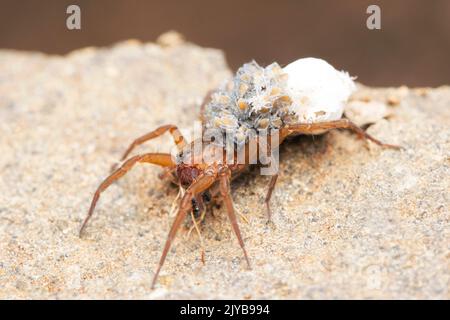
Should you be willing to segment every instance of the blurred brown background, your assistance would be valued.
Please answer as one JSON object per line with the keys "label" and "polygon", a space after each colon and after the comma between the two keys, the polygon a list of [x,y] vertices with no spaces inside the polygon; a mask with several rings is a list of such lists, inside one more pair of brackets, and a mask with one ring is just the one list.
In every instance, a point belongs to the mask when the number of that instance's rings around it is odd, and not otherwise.
{"label": "blurred brown background", "polygon": [[[134,38],[153,42],[161,33],[173,29],[183,33],[187,39],[200,45],[224,49],[232,69],[253,58],[263,65],[275,61],[285,64],[299,57],[314,56],[325,58],[338,68],[349,70],[352,75],[358,75],[358,80],[368,85],[381,86],[399,85],[422,86],[436,86],[450,83],[450,0],[394,0],[378,1],[372,0],[258,1],[254,0],[244,1],[193,1],[95,0],[54,0],[26,1],[0,0],[0,48],[11,48],[61,54],[85,46],[106,46],[120,40]],[[66,25],[66,9],[69,4],[78,4],[81,8],[81,30],[67,30]],[[370,30],[366,28],[367,6],[374,3],[381,7],[381,30]]]}

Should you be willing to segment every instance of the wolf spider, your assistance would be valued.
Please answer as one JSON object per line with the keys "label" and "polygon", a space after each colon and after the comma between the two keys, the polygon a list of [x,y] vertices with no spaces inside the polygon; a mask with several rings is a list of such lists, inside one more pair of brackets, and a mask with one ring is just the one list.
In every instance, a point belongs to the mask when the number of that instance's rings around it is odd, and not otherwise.
{"label": "wolf spider", "polygon": [[[169,176],[184,192],[179,203],[178,211],[171,227],[160,258],[152,283],[153,288],[178,230],[188,213],[201,211],[204,207],[204,200],[210,198],[221,198],[225,205],[228,216],[249,268],[250,264],[238,224],[230,192],[230,180],[239,175],[250,165],[264,163],[258,149],[266,148],[270,150],[270,161],[272,161],[272,151],[277,149],[282,142],[289,136],[303,134],[319,134],[332,129],[348,129],[354,132],[360,137],[371,141],[380,146],[397,149],[401,148],[395,145],[385,144],[368,134],[362,129],[344,117],[337,120],[307,123],[301,123],[295,120],[291,122],[278,121],[278,127],[274,130],[268,130],[269,138],[263,147],[259,137],[244,136],[242,149],[245,153],[244,161],[237,161],[237,154],[233,151],[233,157],[229,157],[225,146],[215,143],[205,138],[204,131],[201,138],[188,143],[181,133],[177,126],[170,124],[162,126],[138,138],[130,145],[121,158],[123,164],[118,168],[113,168],[111,173],[99,186],[95,192],[87,215],[81,227],[80,232],[81,237],[93,213],[100,195],[114,182],[123,176],[138,163],[149,163],[165,168],[165,175]],[[133,149],[147,141],[162,135],[167,132],[171,135],[178,150],[178,159],[189,157],[189,161],[177,161],[168,153],[145,153],[127,158]],[[270,201],[278,176],[276,171],[271,177],[265,199],[265,204],[269,220],[271,216]],[[204,130],[206,121],[216,119],[205,113],[205,107],[211,99],[211,91],[201,106],[201,119]],[[278,94],[280,88],[273,88],[269,90],[265,86],[260,88],[260,94],[265,94],[270,98]],[[291,103],[290,97],[285,95],[274,101],[273,108],[283,107],[283,103]],[[250,106],[245,100],[237,104],[241,112],[246,112]],[[247,86],[238,87],[241,97],[245,97]],[[259,67],[254,63],[246,66],[252,70]],[[282,85],[282,78],[275,78],[274,83]],[[267,125],[267,121],[258,120],[260,125]],[[222,100],[229,104],[229,99],[225,95]],[[279,74],[279,69],[276,65],[274,75]],[[250,148],[251,143],[256,144],[256,148]],[[276,139],[272,139],[274,134],[278,135]],[[202,148],[193,147],[200,144]],[[244,79],[249,79],[237,74]]]}

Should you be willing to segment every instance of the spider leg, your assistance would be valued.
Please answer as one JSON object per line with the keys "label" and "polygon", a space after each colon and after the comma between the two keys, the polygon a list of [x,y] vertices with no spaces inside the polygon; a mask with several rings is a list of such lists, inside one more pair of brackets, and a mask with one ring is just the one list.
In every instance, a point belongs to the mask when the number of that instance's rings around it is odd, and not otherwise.
{"label": "spider leg", "polygon": [[234,232],[242,249],[247,263],[249,268],[251,268],[250,262],[247,254],[241,234],[238,224],[235,212],[234,211],[232,200],[230,195],[230,191],[229,176],[227,175],[222,175],[220,178],[220,192],[223,198],[227,208],[227,212]]}
{"label": "spider leg", "polygon": [[[168,124],[170,125],[165,125],[158,128],[136,139],[130,144],[128,148],[123,155],[120,160],[121,161],[125,160],[131,152],[135,147],[144,143],[145,142],[160,136],[167,132],[167,130],[171,134],[178,149],[180,152],[186,145],[186,141],[183,136],[179,130],[177,126]],[[115,170],[116,164],[112,166],[111,171]]]}
{"label": "spider leg", "polygon": [[270,200],[278,178],[278,174],[271,176],[271,179],[269,183],[269,187],[265,198],[265,202],[267,210],[268,218],[268,222],[272,221],[271,220],[271,217]]}
{"label": "spider leg", "polygon": [[[270,165],[275,166],[276,168],[276,173],[271,175],[271,179],[269,183],[268,190],[265,199],[266,209],[267,207],[268,222],[272,221],[271,220],[271,215],[270,200],[278,178],[278,157],[275,157],[273,151],[274,150],[278,151],[278,146],[275,146],[275,148],[272,148],[272,136],[270,136],[270,140],[268,144],[264,143],[258,143],[258,147],[261,148],[267,148],[267,154],[270,154]],[[267,157],[268,156],[263,153],[259,153],[259,156]]]}
{"label": "spider leg", "polygon": [[388,148],[397,149],[402,149],[402,147],[396,145],[388,144],[382,142],[373,137],[367,133],[362,129],[352,122],[347,119],[341,119],[339,120],[307,124],[294,124],[289,126],[284,129],[288,133],[296,133],[313,134],[317,132],[322,130],[339,129],[348,129],[354,132],[361,138],[367,139],[371,141],[380,146]]}
{"label": "spider leg", "polygon": [[181,224],[185,218],[187,213],[192,209],[192,205],[191,201],[194,196],[204,191],[210,187],[216,180],[217,173],[213,172],[215,173],[204,174],[198,177],[197,181],[192,184],[186,191],[183,197],[177,214],[169,232],[159,263],[157,269],[153,278],[151,287],[154,288],[157,279],[160,271],[164,263],[169,250],[177,232]]}
{"label": "spider leg", "polygon": [[116,170],[105,179],[100,185],[97,189],[93,197],[90,208],[86,217],[80,229],[79,236],[81,237],[84,230],[94,211],[97,202],[99,198],[101,193],[110,186],[113,182],[117,180],[123,176],[137,163],[150,163],[164,167],[175,166],[176,164],[174,163],[170,154],[156,153],[148,153],[146,154],[138,155],[131,158],[126,161],[121,167]]}

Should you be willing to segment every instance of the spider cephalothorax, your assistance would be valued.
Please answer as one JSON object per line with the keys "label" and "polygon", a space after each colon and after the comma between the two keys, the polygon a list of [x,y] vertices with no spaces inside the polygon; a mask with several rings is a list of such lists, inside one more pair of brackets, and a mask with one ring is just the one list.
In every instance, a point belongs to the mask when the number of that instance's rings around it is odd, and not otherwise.
{"label": "spider cephalothorax", "polygon": [[[250,265],[238,225],[230,193],[230,180],[240,174],[251,164],[259,164],[263,162],[259,152],[254,150],[269,149],[269,161],[276,161],[273,152],[288,136],[300,134],[317,134],[333,129],[350,129],[360,136],[384,147],[399,148],[379,141],[348,120],[342,118],[344,104],[355,88],[352,78],[346,73],[335,70],[331,65],[320,59],[307,58],[298,60],[283,68],[274,63],[265,68],[261,67],[255,62],[250,62],[239,69],[235,77],[210,94],[201,108],[202,137],[188,144],[175,125],[165,125],[135,140],[126,151],[123,156],[124,163],[102,182],[95,193],[87,216],[80,230],[80,237],[94,210],[100,195],[109,185],[121,177],[137,163],[150,163],[164,167],[173,180],[183,191],[177,214],[168,235],[152,284],[154,286],[176,233],[188,213],[198,214],[202,210],[205,202],[221,199],[224,203],[233,229],[243,250],[246,261]],[[168,131],[172,136],[179,152],[177,158],[168,153],[147,153],[127,158],[134,147],[161,135]],[[278,172],[272,172],[265,200],[269,219],[271,213],[269,203],[278,176]],[[262,139],[261,134],[270,134],[270,139]],[[243,151],[245,157],[239,157]]]}

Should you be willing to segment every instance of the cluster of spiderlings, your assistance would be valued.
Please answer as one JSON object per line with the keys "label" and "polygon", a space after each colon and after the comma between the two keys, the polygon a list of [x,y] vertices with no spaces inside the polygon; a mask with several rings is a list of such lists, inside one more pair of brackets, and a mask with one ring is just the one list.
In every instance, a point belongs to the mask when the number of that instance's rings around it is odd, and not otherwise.
{"label": "cluster of spiderlings", "polygon": [[245,64],[239,69],[233,79],[225,84],[212,94],[211,100],[207,105],[205,109],[206,129],[218,129],[223,133],[229,134],[232,133],[235,145],[241,146],[246,143],[251,135],[263,130],[277,129],[288,123],[293,123],[296,119],[295,113],[291,111],[291,107],[292,101],[287,93],[286,88],[287,75],[276,62],[264,68],[260,66],[254,61],[252,62]]}

